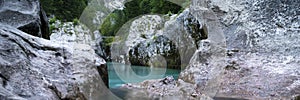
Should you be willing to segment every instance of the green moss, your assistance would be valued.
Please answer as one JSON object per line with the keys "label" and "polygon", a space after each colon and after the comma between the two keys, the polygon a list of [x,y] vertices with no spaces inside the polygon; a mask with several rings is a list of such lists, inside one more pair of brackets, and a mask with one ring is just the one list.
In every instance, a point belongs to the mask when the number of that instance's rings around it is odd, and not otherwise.
{"label": "green moss", "polygon": [[79,19],[75,18],[74,20],[73,18],[73,25],[79,25]]}
{"label": "green moss", "polygon": [[156,40],[158,37],[157,36],[153,36],[153,40]]}
{"label": "green moss", "polygon": [[105,37],[103,40],[103,41],[105,45],[105,46],[109,46],[110,47],[112,43],[113,43],[115,38],[113,37]]}

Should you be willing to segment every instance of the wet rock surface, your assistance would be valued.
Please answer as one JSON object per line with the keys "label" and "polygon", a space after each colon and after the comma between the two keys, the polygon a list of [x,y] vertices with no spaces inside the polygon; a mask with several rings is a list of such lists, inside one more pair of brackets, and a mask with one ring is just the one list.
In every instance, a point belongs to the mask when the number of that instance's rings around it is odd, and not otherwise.
{"label": "wet rock surface", "polygon": [[49,29],[48,21],[47,17],[45,13],[42,9],[38,0],[21,0],[23,1],[17,0],[1,0],[0,3],[0,23],[10,25],[23,31],[34,36],[40,37],[42,38],[49,39],[50,34]]}
{"label": "wet rock surface", "polygon": [[1,43],[0,62],[1,85],[0,94],[2,99],[96,99],[105,97],[110,92],[105,92],[106,88],[107,88],[103,82],[97,68],[106,63],[102,58],[97,57],[93,50],[90,46],[83,44],[75,44],[71,47],[65,44],[54,42],[31,36],[21,31],[10,26],[2,25],[0,27],[0,38]]}

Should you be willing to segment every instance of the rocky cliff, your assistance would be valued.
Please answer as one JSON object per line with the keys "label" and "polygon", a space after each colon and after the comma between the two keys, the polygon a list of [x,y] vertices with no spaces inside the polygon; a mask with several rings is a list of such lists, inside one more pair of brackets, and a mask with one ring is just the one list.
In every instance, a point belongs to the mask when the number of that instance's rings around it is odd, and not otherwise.
{"label": "rocky cliff", "polygon": [[300,13],[299,10],[300,2],[296,0],[284,1],[286,0],[251,0],[247,1],[237,0],[230,0],[226,1],[216,0],[208,0],[207,7],[214,11],[218,17],[220,21],[226,37],[228,53],[227,64],[225,67],[226,70],[222,76],[222,81],[217,96],[230,96],[242,98],[257,99],[289,99],[300,94],[299,77],[300,79],[299,68],[299,47],[299,39],[300,21],[299,17]]}
{"label": "rocky cliff", "polygon": [[41,37],[47,39],[49,39],[50,35],[48,21],[47,17],[45,13],[42,9],[40,5],[39,0],[28,0],[24,1],[16,0],[1,0],[0,3],[0,23],[8,25],[10,25],[23,31],[34,36]]}
{"label": "rocky cliff", "polygon": [[[200,27],[195,30],[203,30],[199,35],[206,36],[202,33],[207,33],[207,37],[199,40],[196,38],[190,39],[196,48],[193,53],[185,69],[181,73],[178,81],[174,83],[162,85],[161,80],[151,81],[147,81],[128,87],[141,88],[147,90],[152,96],[159,95],[166,97],[174,95],[178,96],[176,92],[172,92],[173,90],[181,92],[180,84],[185,83],[190,83],[192,88],[188,94],[193,99],[201,98],[201,94],[205,94],[216,99],[228,99],[232,98],[247,99],[292,99],[300,94],[300,86],[299,82],[300,78],[299,69],[299,43],[300,22],[299,17],[300,14],[299,1],[293,0],[288,1],[282,0],[220,0],[206,0],[200,1],[196,0],[192,0],[190,8],[179,15],[174,21],[178,21],[182,16],[183,18],[187,16],[186,12],[192,14],[195,20],[188,23],[198,22]],[[194,33],[196,31],[188,31],[198,24],[194,24],[182,29],[190,33]],[[174,37],[179,36],[174,34],[178,31],[174,27],[169,29]],[[172,24],[173,26],[178,25],[190,25],[188,24]],[[186,46],[184,45],[175,45],[178,46]],[[196,37],[194,34],[190,36]],[[162,92],[161,90],[167,90]]]}
{"label": "rocky cliff", "polygon": [[107,88],[108,86],[108,75],[106,67],[106,63],[102,58],[95,54],[94,48],[92,48],[94,42],[91,39],[92,35],[80,25],[76,26],[76,27],[71,24],[66,23],[56,30],[51,36],[51,40],[46,40],[41,38],[50,39],[48,28],[48,22],[40,6],[39,1],[35,0],[1,0],[0,3],[0,50],[0,98],[6,100],[16,99],[17,100],[36,100],[43,99],[58,100],[62,99],[79,100],[98,100],[99,98],[108,99],[112,99],[114,98]]}
{"label": "rocky cliff", "polygon": [[129,22],[122,27],[118,33],[114,42],[111,48],[111,53],[112,59],[116,61],[129,63],[135,65],[145,65],[149,66],[154,63],[151,59],[155,59],[155,56],[159,55],[163,57],[167,63],[165,66],[168,68],[180,69],[185,67],[188,63],[193,54],[200,45],[200,41],[207,38],[206,32],[206,26],[201,24],[190,12],[189,10],[185,10],[182,14],[178,15],[145,15],[135,19]]}
{"label": "rocky cliff", "polygon": [[[201,5],[213,11],[217,17],[226,38],[227,53],[226,62],[220,66],[223,69],[218,69],[222,72],[217,77],[214,73],[218,70],[210,70],[217,67],[206,65],[202,61],[204,60],[209,62],[217,60],[215,59],[210,59],[214,56],[208,55],[203,55],[199,49],[200,53],[195,53],[195,54],[186,70],[181,73],[180,78],[187,82],[196,83],[199,91],[209,94],[215,92],[215,97],[228,97],[252,99],[289,99],[300,94],[299,91],[299,57],[295,56],[299,53],[298,45],[300,41],[295,38],[299,38],[299,1],[293,1],[276,0],[266,1],[258,1],[254,0],[250,1],[228,0],[229,1],[208,0],[204,2],[196,1],[192,2],[191,10],[196,7],[192,5]],[[209,88],[212,83],[218,83],[220,87]],[[214,50],[210,49],[209,52],[215,54]],[[215,41],[209,38],[215,38],[208,36],[208,40]],[[213,32],[208,31],[208,35]],[[216,79],[210,77],[213,75]],[[199,15],[203,17],[207,15]]]}
{"label": "rocky cliff", "polygon": [[96,68],[106,63],[103,59],[96,56],[93,50],[90,46],[82,44],[77,44],[71,47],[64,44],[57,43],[31,36],[14,28],[9,26],[1,25],[0,29],[1,51],[0,62],[1,70],[1,98],[14,99],[14,98],[33,99],[81,99],[96,99],[104,96],[106,87],[101,78]]}

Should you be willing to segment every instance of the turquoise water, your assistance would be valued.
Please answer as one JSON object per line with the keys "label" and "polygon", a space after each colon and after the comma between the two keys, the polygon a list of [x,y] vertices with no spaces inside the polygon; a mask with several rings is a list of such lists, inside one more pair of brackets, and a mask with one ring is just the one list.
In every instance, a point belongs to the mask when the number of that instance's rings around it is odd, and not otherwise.
{"label": "turquoise water", "polygon": [[122,86],[122,84],[131,83],[136,83],[141,82],[147,79],[159,79],[163,78],[167,76],[172,76],[176,79],[177,79],[180,72],[180,70],[173,69],[159,68],[152,68],[145,66],[140,66],[128,65],[120,63],[112,62],[108,62],[107,65],[109,73],[109,87],[112,88],[116,88]]}

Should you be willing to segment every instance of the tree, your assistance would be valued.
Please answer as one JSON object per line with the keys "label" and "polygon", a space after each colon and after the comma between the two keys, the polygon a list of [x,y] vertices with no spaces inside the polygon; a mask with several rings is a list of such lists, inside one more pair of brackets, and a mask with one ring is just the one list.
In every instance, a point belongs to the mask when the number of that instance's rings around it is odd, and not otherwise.
{"label": "tree", "polygon": [[86,0],[40,0],[43,9],[44,9],[48,16],[51,15],[55,15],[56,17],[57,18],[63,21],[71,21],[76,18],[78,19],[81,15],[81,14],[87,5],[88,1]]}
{"label": "tree", "polygon": [[136,17],[140,15],[153,13],[154,14],[168,14],[169,12],[174,13],[178,13],[182,8],[178,5],[173,3],[166,0],[133,0],[131,1],[126,3],[125,5],[125,9],[121,10],[114,11],[113,13],[106,17],[105,21],[103,23],[100,27],[100,29],[99,29],[102,34],[106,36],[114,36],[122,26],[124,24],[129,20]]}

